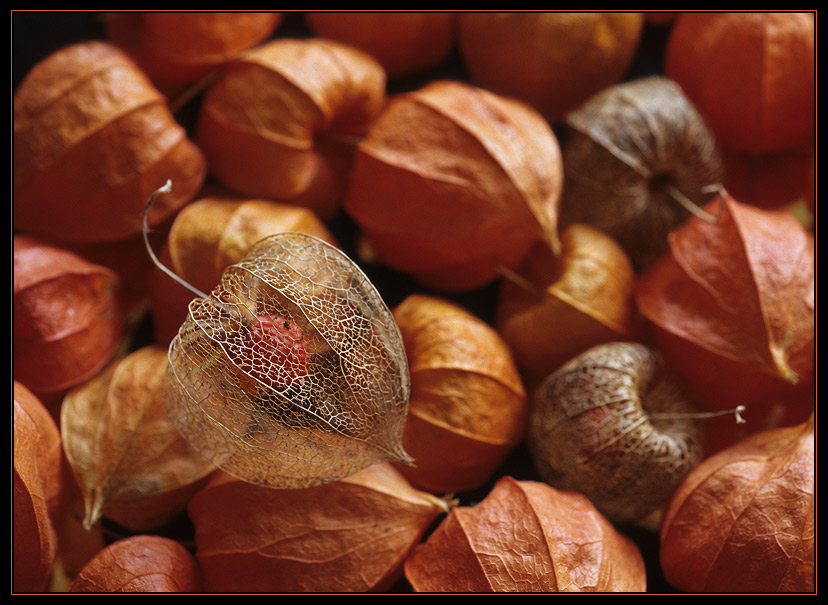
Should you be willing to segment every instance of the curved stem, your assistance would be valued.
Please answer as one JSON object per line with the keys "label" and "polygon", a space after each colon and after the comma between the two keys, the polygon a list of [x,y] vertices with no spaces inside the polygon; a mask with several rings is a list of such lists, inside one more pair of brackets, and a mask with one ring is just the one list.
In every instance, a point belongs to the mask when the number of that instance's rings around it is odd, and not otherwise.
{"label": "curved stem", "polygon": [[649,418],[664,419],[706,419],[723,416],[734,415],[737,424],[742,424],[747,423],[742,416],[746,409],[744,405],[740,405],[731,410],[724,410],[716,412],[702,412],[694,413],[690,412],[682,413],[649,413]]}
{"label": "curved stem", "polygon": [[494,263],[494,268],[501,276],[515,284],[524,290],[536,296],[540,299],[543,299],[547,294],[545,290],[525,278],[515,271],[512,270],[499,263]]}
{"label": "curved stem", "polygon": [[150,257],[155,265],[163,272],[179,284],[199,298],[208,298],[208,295],[202,292],[181,278],[164,265],[157,257],[150,244],[148,236],[148,230],[147,217],[149,209],[157,196],[162,193],[169,193],[172,189],[172,182],[168,179],[164,185],[153,192],[148,201],[143,212],[142,219],[142,232],[145,246]]}
{"label": "curved stem", "polygon": [[666,189],[670,196],[683,207],[695,216],[711,224],[715,224],[719,218],[708,213],[687,197],[673,185],[668,185]]}

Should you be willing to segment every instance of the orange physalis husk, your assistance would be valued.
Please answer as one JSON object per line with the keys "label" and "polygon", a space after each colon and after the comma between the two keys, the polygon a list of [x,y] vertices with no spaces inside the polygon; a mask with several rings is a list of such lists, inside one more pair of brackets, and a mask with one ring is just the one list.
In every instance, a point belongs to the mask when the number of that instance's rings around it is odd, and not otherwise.
{"label": "orange physalis husk", "polygon": [[563,180],[563,168],[558,140],[547,122],[528,105],[461,82],[442,80],[393,98],[359,144],[345,199],[345,211],[355,220],[377,262],[412,275],[430,287],[442,290],[469,290],[491,282],[500,276],[499,265],[514,269],[526,256],[534,242],[543,240],[558,252],[557,216]]}
{"label": "orange physalis husk", "polygon": [[411,398],[403,435],[403,446],[416,462],[415,466],[399,466],[399,470],[416,487],[437,493],[456,493],[478,488],[486,482],[505,458],[523,438],[528,411],[527,395],[509,349],[494,329],[464,308],[438,297],[412,294],[394,308],[393,313],[402,335],[411,374]]}
{"label": "orange physalis husk", "polygon": [[275,39],[245,53],[223,69],[206,93],[199,113],[197,138],[208,159],[211,174],[230,190],[244,196],[267,198],[309,207],[327,221],[337,213],[356,143],[385,104],[385,72],[376,60],[357,49],[329,39]]}
{"label": "orange physalis husk", "polygon": [[671,365],[691,382],[701,405],[710,410],[721,410],[744,404],[748,421],[737,428],[723,425],[724,433],[715,437],[711,430],[711,447],[732,443],[751,432],[804,422],[813,410],[815,379],[815,283],[814,238],[791,213],[783,210],[764,210],[736,201],[727,194],[705,207],[708,213],[719,217],[714,223],[695,218],[670,234],[668,254],[639,278],[636,290],[637,306],[651,323],[658,346]]}
{"label": "orange physalis husk", "polygon": [[758,433],[706,459],[688,474],[678,487],[666,509],[661,530],[660,563],[667,581],[677,589],[694,592],[814,592],[816,585],[815,532],[815,428],[813,415],[803,424]]}
{"label": "orange physalis husk", "polygon": [[390,465],[385,463],[372,466],[337,482],[306,489],[274,490],[236,480],[224,474],[217,475],[190,503],[189,513],[195,527],[196,555],[203,569],[207,590],[225,592],[371,592],[387,590],[401,574],[403,561],[434,520],[449,508],[449,502],[415,489]]}
{"label": "orange physalis husk", "polygon": [[44,59],[30,70],[14,95],[13,220],[14,228],[67,243],[90,243],[124,240],[141,233],[141,212],[151,192],[166,179],[175,179],[176,191],[157,205],[152,213],[151,226],[162,223],[192,199],[206,178],[205,158],[170,111],[166,97],[159,92],[131,58],[115,46],[98,40],[67,46]]}
{"label": "orange physalis husk", "polygon": [[558,490],[540,482],[522,481],[506,476],[499,480],[485,499],[473,506],[454,508],[424,543],[416,547],[404,564],[405,576],[416,592],[490,593],[495,592],[644,592],[646,588],[644,561],[635,543],[621,533],[581,494]]}
{"label": "orange physalis husk", "polygon": [[16,592],[44,592],[47,588],[58,551],[58,535],[56,527],[60,517],[64,489],[61,442],[58,428],[53,418],[36,396],[22,384],[13,381],[13,476],[12,589]]}
{"label": "orange physalis husk", "polygon": [[113,362],[98,376],[74,389],[66,396],[61,412],[61,428],[64,450],[85,501],[84,525],[88,530],[103,516],[135,531],[148,531],[162,526],[183,510],[188,500],[215,467],[187,444],[167,417],[163,399],[163,387],[168,365],[166,350],[155,346],[147,346]]}
{"label": "orange physalis husk", "polygon": [[69,592],[74,593],[185,593],[202,592],[203,586],[201,571],[195,558],[181,543],[172,539],[156,535],[138,535],[118,540],[107,546],[88,562],[71,585]]}

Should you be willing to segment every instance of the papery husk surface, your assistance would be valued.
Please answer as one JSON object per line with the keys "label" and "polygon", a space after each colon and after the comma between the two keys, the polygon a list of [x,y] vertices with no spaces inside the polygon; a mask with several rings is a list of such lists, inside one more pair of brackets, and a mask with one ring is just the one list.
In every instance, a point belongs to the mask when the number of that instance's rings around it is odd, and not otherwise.
{"label": "papery husk surface", "polygon": [[578,491],[586,495],[596,507],[613,522],[650,528],[675,486],[703,457],[706,433],[704,425],[687,415],[700,410],[688,385],[668,366],[657,351],[641,343],[611,342],[593,347],[569,361],[543,381],[534,393],[527,441],[538,472],[545,481],[558,488]]}
{"label": "papery husk surface", "polygon": [[162,222],[191,200],[204,181],[207,169],[203,155],[171,113],[165,96],[159,92],[135,63],[124,52],[107,42],[87,41],[62,48],[33,67],[14,94],[13,219],[15,228],[69,243],[91,243],[122,240],[141,233],[142,212],[150,194],[168,179],[175,181],[175,190],[156,204],[148,218],[151,227]]}
{"label": "papery husk surface", "polygon": [[64,488],[60,433],[54,420],[49,412],[35,395],[21,383],[13,381],[13,466],[12,589],[16,592],[43,592],[48,588],[49,580],[58,550],[58,536],[56,528],[61,512]]}
{"label": "papery husk surface", "polygon": [[245,51],[263,42],[274,33],[284,18],[284,14],[277,12],[125,12],[107,14],[105,24],[108,39],[122,48],[137,62],[159,88],[167,94],[174,94],[210,74]]}
{"label": "papery husk surface", "polygon": [[519,366],[534,380],[542,379],[572,358],[594,345],[617,340],[631,340],[639,334],[634,297],[635,273],[631,262],[625,251],[608,235],[586,224],[573,224],[561,231],[562,252],[557,258],[546,245],[536,245],[517,272],[517,279],[508,275],[502,280],[496,310],[496,324],[498,331],[509,346]]}
{"label": "papery husk surface", "polygon": [[691,471],[675,492],[666,510],[661,530],[660,562],[667,582],[680,590],[696,592],[812,592],[816,589],[815,527],[815,428],[813,414],[809,420],[799,425],[758,433],[708,458]]}
{"label": "papery husk surface", "polygon": [[764,210],[740,203],[728,195],[708,205],[707,211],[718,216],[714,225],[695,218],[670,235],[670,252],[638,280],[636,298],[640,310],[655,327],[655,336],[667,360],[689,380],[699,395],[699,403],[714,411],[744,404],[750,421],[741,426],[748,433],[805,421],[813,409],[815,330],[815,279],[814,240],[793,215],[783,210]]}
{"label": "papery husk surface", "polygon": [[405,576],[416,592],[465,593],[518,592],[527,593],[556,592],[644,592],[646,588],[644,561],[635,543],[621,533],[580,494],[558,490],[540,482],[522,481],[506,476],[499,480],[486,498],[474,506],[454,508],[425,542],[415,549],[405,563]]}
{"label": "papery husk surface", "polygon": [[169,367],[165,349],[150,345],[112,362],[100,375],[71,391],[64,400],[61,416],[61,429],[65,452],[84,497],[85,506],[84,527],[91,528],[103,515],[135,531],[146,531],[160,527],[184,509],[187,500],[207,475],[215,470],[214,465],[190,447],[168,419],[163,402],[163,385]]}
{"label": "papery husk surface", "polygon": [[815,41],[816,15],[812,12],[772,11],[743,12],[691,11],[677,17],[668,37],[664,57],[664,73],[682,86],[688,96],[704,115],[722,146],[735,151],[750,153],[773,153],[813,144],[815,133],[816,66]]}
{"label": "papery husk surface", "polygon": [[115,353],[122,335],[123,319],[118,297],[119,280],[116,274],[106,267],[92,263],[74,253],[35,237],[13,235],[13,377],[23,383],[40,397],[62,392],[91,378],[105,366]]}
{"label": "papery husk surface", "polygon": [[560,148],[553,130],[537,112],[525,104],[458,81],[433,81],[420,89],[393,97],[359,145],[345,198],[345,210],[356,221],[379,262],[413,276],[435,289],[456,291],[467,290],[489,283],[499,276],[498,265],[514,268],[523,260],[534,241],[545,240],[556,253],[559,249],[557,216],[563,178]]}
{"label": "papery husk surface", "polygon": [[[340,479],[372,464],[387,460],[411,462],[400,442],[410,391],[408,367],[399,331],[388,308],[366,275],[339,249],[306,233],[281,233],[261,240],[237,263],[227,268],[220,283],[208,297],[193,300],[188,317],[170,346],[171,373],[166,383],[165,402],[172,422],[193,446],[227,473],[250,482],[277,488],[308,487]],[[289,364],[279,365],[252,349],[246,336],[252,321],[264,316],[294,324],[307,341],[307,365],[297,377]]]}
{"label": "papery husk surface", "polygon": [[416,487],[437,493],[456,493],[480,487],[488,480],[498,466],[523,438],[528,412],[527,395],[510,351],[496,331],[466,309],[439,297],[411,294],[392,311],[401,332],[409,363],[412,393],[403,434],[403,446],[415,461],[415,466],[400,466],[399,470]]}
{"label": "papery husk surface", "polygon": [[156,535],[138,535],[118,540],[108,545],[89,561],[72,583],[69,592],[74,593],[189,593],[202,592],[203,586],[200,569],[194,556],[180,543],[172,539]]}
{"label": "papery husk surface", "polygon": [[331,40],[285,38],[273,40],[248,51],[225,68],[206,93],[199,114],[197,139],[207,156],[211,174],[232,191],[245,196],[260,197],[298,204],[310,208],[327,221],[337,213],[352,159],[354,144],[364,133],[385,104],[385,72],[377,61],[360,50]]}
{"label": "papery husk surface", "polygon": [[720,186],[724,175],[722,158],[716,139],[701,115],[676,83],[662,76],[650,76],[613,85],[592,96],[566,117],[567,133],[564,140],[563,153],[566,174],[561,215],[563,223],[583,222],[594,226],[612,235],[627,252],[638,271],[652,264],[665,251],[668,232],[688,219],[696,207],[703,206],[715,196],[715,187]]}
{"label": "papery husk surface", "polygon": [[523,100],[537,109],[554,125],[562,122],[566,114],[593,94],[620,81],[634,60],[644,29],[644,16],[636,12],[586,11],[582,12],[536,11],[501,12],[483,11],[465,11],[458,14],[457,43],[462,59],[474,82],[490,90]]}
{"label": "papery husk surface", "polygon": [[337,482],[307,489],[274,490],[242,482],[221,473],[193,498],[188,511],[195,526],[196,554],[203,569],[207,590],[225,592],[372,592],[387,590],[400,575],[404,558],[430,525],[449,506],[446,501],[415,489],[387,462],[369,467]]}
{"label": "papery husk surface", "polygon": [[308,11],[305,16],[308,25],[315,34],[321,37],[336,40],[360,49],[370,54],[380,62],[390,78],[399,78],[423,72],[437,67],[447,60],[454,46],[455,32],[455,13],[437,11],[414,12],[388,11],[380,12],[352,11],[325,12],[321,11]]}

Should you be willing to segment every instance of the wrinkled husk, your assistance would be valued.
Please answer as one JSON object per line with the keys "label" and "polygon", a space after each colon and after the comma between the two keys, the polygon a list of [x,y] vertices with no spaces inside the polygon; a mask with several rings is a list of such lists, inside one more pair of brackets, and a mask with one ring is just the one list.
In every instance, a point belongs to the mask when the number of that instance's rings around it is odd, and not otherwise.
{"label": "wrinkled husk", "polygon": [[711,433],[711,444],[728,445],[756,431],[804,422],[813,410],[815,382],[815,238],[787,210],[763,210],[737,201],[728,195],[711,203],[706,210],[719,216],[714,224],[694,218],[671,234],[669,252],[637,281],[636,298],[639,309],[652,324],[655,340],[670,364],[692,384],[701,405],[713,412],[744,404],[749,421],[715,436]]}
{"label": "wrinkled husk", "polygon": [[306,489],[274,490],[242,482],[221,474],[193,498],[188,511],[195,527],[196,555],[203,569],[207,590],[225,592],[372,592],[387,590],[401,574],[403,561],[431,524],[450,505],[446,501],[415,489],[389,464],[377,464],[338,482]]}
{"label": "wrinkled husk", "polygon": [[658,352],[642,344],[615,342],[593,347],[564,365],[541,384],[534,394],[527,442],[541,478],[557,488],[574,490],[585,494],[597,508],[613,522],[655,528],[663,505],[685,474],[701,461],[704,453],[705,427],[699,420],[680,415],[700,411],[689,388],[667,365]]}
{"label": "wrinkled husk", "polygon": [[229,189],[241,195],[267,198],[309,207],[327,221],[337,213],[352,160],[354,144],[366,131],[385,103],[385,72],[376,60],[359,50],[331,40],[315,39],[277,39],[250,50],[226,67],[206,93],[199,113],[197,139],[207,156],[211,174]]}
{"label": "wrinkled husk", "polygon": [[556,253],[559,249],[557,222],[563,170],[558,142],[548,123],[530,106],[460,82],[437,80],[420,89],[394,97],[359,144],[345,199],[345,211],[356,221],[377,262],[409,274],[435,289],[456,291],[476,288],[497,279],[500,265],[513,269],[524,259],[534,241],[545,240]]}
{"label": "wrinkled husk", "polygon": [[649,266],[665,251],[668,232],[688,219],[692,214],[688,207],[704,206],[717,192],[707,188],[720,186],[724,175],[721,154],[714,136],[701,115],[693,106],[676,83],[662,76],[652,76],[615,85],[596,94],[566,117],[568,130],[564,139],[563,153],[566,176],[562,204],[562,222],[584,222],[609,233],[624,247],[638,271]]}
{"label": "wrinkled husk", "polygon": [[619,531],[582,495],[558,490],[540,482],[522,481],[506,476],[498,481],[487,497],[475,506],[454,508],[426,541],[415,549],[405,563],[405,576],[416,592],[478,593],[507,592],[645,592],[646,577],[643,559],[636,545]]}
{"label": "wrinkled husk", "polygon": [[41,592],[46,591],[59,548],[57,527],[64,499],[64,488],[60,433],[51,415],[35,395],[23,385],[13,381],[13,474],[12,589],[16,592]]}
{"label": "wrinkled husk", "polygon": [[14,235],[13,243],[13,376],[38,395],[56,415],[60,396],[64,391],[83,382],[98,373],[114,355],[122,335],[122,314],[118,299],[119,279],[111,270],[90,262],[67,250],[31,237]]}
{"label": "wrinkled husk", "polygon": [[502,282],[496,309],[496,327],[511,349],[519,366],[533,382],[541,380],[564,363],[592,346],[605,342],[635,339],[639,331],[634,298],[635,273],[628,255],[610,236],[586,224],[574,224],[563,229],[561,235],[562,248],[560,256],[555,258],[547,246],[537,245],[515,275],[508,275]]}
{"label": "wrinkled husk", "polygon": [[148,531],[162,526],[183,510],[188,499],[216,467],[191,448],[178,433],[167,417],[163,400],[163,386],[168,364],[166,351],[160,347],[148,346],[114,361],[98,376],[71,391],[65,398],[61,412],[61,429],[65,453],[83,495],[85,505],[84,526],[89,530],[103,516],[135,531]]}
{"label": "wrinkled husk", "polygon": [[70,593],[190,593],[203,591],[201,571],[195,558],[181,543],[172,539],[155,535],[139,535],[115,541],[99,552],[81,571],[70,587]]}
{"label": "wrinkled husk", "polygon": [[402,335],[411,374],[411,398],[403,434],[403,447],[415,459],[415,465],[398,467],[414,486],[437,493],[456,493],[480,487],[489,479],[503,460],[523,438],[528,410],[527,396],[508,347],[490,326],[463,308],[441,298],[413,294],[392,310]]}
{"label": "wrinkled husk", "polygon": [[698,592],[814,592],[816,585],[815,530],[815,428],[813,414],[809,420],[800,425],[759,433],[706,459],[688,475],[675,492],[666,510],[661,530],[660,560],[666,579],[677,589]]}
{"label": "wrinkled husk", "polygon": [[33,67],[14,95],[13,220],[14,228],[67,243],[90,243],[124,240],[141,232],[142,211],[151,193],[169,178],[175,182],[175,190],[154,206],[148,218],[151,227],[163,222],[193,198],[205,179],[206,167],[203,155],[171,113],[167,101],[132,60],[114,45],[94,40],[62,48]]}

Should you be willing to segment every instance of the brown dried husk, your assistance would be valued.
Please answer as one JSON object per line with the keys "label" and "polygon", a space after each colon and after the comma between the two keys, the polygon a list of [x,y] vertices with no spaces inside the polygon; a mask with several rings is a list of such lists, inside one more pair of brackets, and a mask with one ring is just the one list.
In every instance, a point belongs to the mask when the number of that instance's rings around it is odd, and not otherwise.
{"label": "brown dried husk", "polygon": [[496,327],[514,354],[516,362],[532,381],[543,379],[567,361],[594,345],[617,340],[633,340],[639,334],[634,297],[635,273],[627,254],[610,236],[586,224],[573,224],[561,231],[562,253],[556,258],[546,245],[535,246],[517,273],[517,279],[509,275],[502,282],[496,309]]}
{"label": "brown dried husk", "polygon": [[246,50],[259,44],[271,36],[283,20],[284,14],[277,12],[133,12],[125,11],[106,15],[105,26],[108,39],[130,54],[159,88],[167,94],[174,94],[218,69]]}
{"label": "brown dried husk", "polygon": [[[388,308],[363,272],[339,249],[307,234],[293,233],[273,235],[258,242],[241,261],[229,267],[209,297],[192,300],[188,317],[168,349],[171,368],[164,397],[171,420],[190,443],[225,472],[246,481],[277,488],[307,487],[337,480],[384,459],[410,462],[400,443],[410,392],[408,365],[398,329]],[[308,374],[292,381],[286,389],[279,389],[249,367],[259,363],[244,336],[251,321],[260,316],[285,319],[297,326],[309,343]],[[291,367],[271,369],[289,376]]]}
{"label": "brown dried husk", "polygon": [[118,299],[119,279],[111,270],[90,262],[65,249],[29,236],[13,235],[13,376],[39,396],[56,415],[53,404],[64,391],[92,377],[107,364],[115,352],[122,334],[122,315]]}
{"label": "brown dried husk", "polygon": [[191,200],[204,181],[207,166],[200,150],[187,137],[186,130],[175,121],[165,98],[126,54],[106,42],[86,41],[58,50],[31,69],[14,95],[13,220],[14,228],[69,243],[91,243],[126,239],[141,232],[142,211],[150,194],[168,178],[176,182],[176,190],[155,206],[149,218],[150,227],[162,222]]}
{"label": "brown dried husk", "polygon": [[409,363],[411,382],[411,398],[403,435],[403,447],[416,461],[416,466],[398,466],[401,473],[416,487],[437,493],[463,492],[480,487],[489,479],[503,460],[523,438],[528,412],[527,396],[510,351],[495,330],[465,309],[441,298],[412,294],[393,309],[394,317],[400,329]]}
{"label": "brown dried husk", "polygon": [[651,322],[656,342],[672,367],[685,376],[699,396],[699,403],[710,410],[725,410],[738,404],[746,406],[750,421],[715,438],[715,443],[730,444],[752,432],[804,422],[813,411],[815,376],[815,237],[785,210],[763,210],[737,201],[727,194],[708,205],[707,212],[719,215],[714,224],[694,218],[671,234],[669,252],[648,271],[642,274],[637,284],[636,299],[642,314]]}
{"label": "brown dried husk", "polygon": [[457,81],[434,81],[422,88],[393,98],[359,145],[345,198],[345,210],[356,222],[378,262],[412,275],[434,289],[456,291],[476,288],[499,278],[498,264],[514,269],[525,257],[533,243],[543,239],[556,252],[559,248],[557,221],[563,176],[559,142],[547,122],[530,106]]}
{"label": "brown dried husk", "polygon": [[203,569],[207,590],[225,592],[371,592],[387,590],[401,574],[403,560],[435,519],[448,509],[449,502],[415,489],[388,463],[372,466],[341,481],[308,489],[290,490],[273,490],[239,481],[222,474],[217,475],[190,503],[189,513],[195,527],[196,555]]}
{"label": "brown dried husk", "polygon": [[666,509],[661,532],[660,561],[667,582],[681,590],[699,592],[814,592],[816,585],[815,558],[815,428],[813,416],[800,425],[758,433],[706,459],[688,474],[676,491]]}
{"label": "brown dried husk", "polygon": [[583,222],[602,229],[614,237],[625,249],[639,270],[653,263],[665,251],[667,233],[690,217],[691,213],[682,202],[698,207],[706,204],[715,195],[706,188],[719,186],[723,178],[723,161],[714,136],[701,116],[675,82],[660,76],[652,76],[614,85],[593,96],[565,118],[568,129],[563,142],[563,154],[566,177],[562,202],[561,219],[565,223]]}
{"label": "brown dried husk", "polygon": [[385,72],[376,60],[359,50],[331,40],[286,38],[271,41],[247,52],[225,67],[206,93],[200,109],[197,138],[208,159],[211,174],[232,191],[247,196],[268,198],[309,207],[326,220],[336,215],[352,158],[354,144],[366,131],[385,103]]}
{"label": "brown dried husk", "polygon": [[68,393],[61,409],[61,428],[64,451],[83,494],[85,505],[84,526],[89,530],[103,515],[134,531],[148,531],[162,526],[183,510],[189,497],[200,487],[202,480],[216,468],[188,445],[168,419],[163,402],[163,387],[168,365],[166,352],[161,347],[147,346],[113,362],[98,376]]}
{"label": "brown dried husk", "polygon": [[50,413],[32,392],[19,382],[13,380],[13,481],[12,590],[16,592],[41,592],[47,589],[58,549],[58,535],[56,529],[63,502],[62,450],[59,430]]}
{"label": "brown dried husk", "polygon": [[638,343],[616,342],[595,346],[573,359],[547,378],[534,393],[527,442],[537,469],[543,479],[557,488],[576,490],[586,495],[601,512],[614,522],[656,528],[663,505],[685,474],[701,461],[704,451],[705,427],[700,421],[686,416],[699,410],[689,389],[665,363],[658,351]]}
{"label": "brown dried husk", "polygon": [[154,535],[139,535],[117,540],[99,552],[81,571],[70,587],[70,593],[191,593],[204,591],[201,572],[194,556],[180,543],[170,538]]}
{"label": "brown dried husk", "polygon": [[[203,292],[209,292],[220,282],[223,271],[229,266],[239,261],[256,242],[270,235],[285,232],[298,232],[310,234],[336,246],[336,239],[318,216],[310,210],[299,206],[260,199],[241,198],[217,193],[202,197],[183,208],[171,226],[165,247],[161,254],[162,262],[184,281]],[[155,271],[150,278],[150,302],[153,313],[155,342],[168,344],[177,333],[187,314],[188,305],[193,299],[192,292],[160,271]]]}
{"label": "brown dried husk", "polygon": [[499,480],[485,499],[475,506],[454,508],[424,543],[416,547],[404,564],[405,576],[416,592],[490,593],[495,592],[645,592],[646,578],[643,558],[635,543],[622,534],[581,494],[558,490],[540,482],[522,481],[506,476]]}

